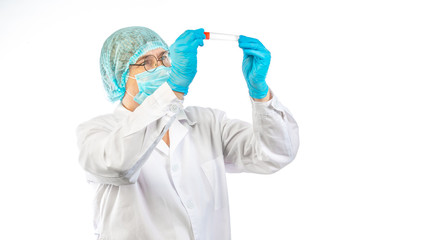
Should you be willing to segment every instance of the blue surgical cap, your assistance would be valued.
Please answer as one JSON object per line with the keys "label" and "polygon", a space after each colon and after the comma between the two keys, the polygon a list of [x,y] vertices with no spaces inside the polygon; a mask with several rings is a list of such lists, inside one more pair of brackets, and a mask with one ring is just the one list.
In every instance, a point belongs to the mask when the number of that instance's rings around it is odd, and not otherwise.
{"label": "blue surgical cap", "polygon": [[108,37],[104,43],[101,51],[100,62],[100,69],[104,87],[107,92],[109,100],[113,102],[117,100],[121,100],[124,96],[126,83],[129,71],[129,65],[135,63],[139,57],[151,50],[161,48],[168,51],[168,46],[160,36],[149,28],[135,26],[133,27],[129,27],[118,30]]}

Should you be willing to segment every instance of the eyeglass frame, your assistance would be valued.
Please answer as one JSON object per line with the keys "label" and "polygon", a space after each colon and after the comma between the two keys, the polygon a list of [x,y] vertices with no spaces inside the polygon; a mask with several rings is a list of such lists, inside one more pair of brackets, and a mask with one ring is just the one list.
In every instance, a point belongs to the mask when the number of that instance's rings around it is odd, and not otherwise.
{"label": "eyeglass frame", "polygon": [[[132,66],[143,66],[145,70],[145,71],[150,72],[150,73],[155,71],[158,66],[158,62],[160,62],[161,61],[163,66],[168,67],[172,66],[170,61],[170,66],[167,66],[164,64],[163,57],[166,53],[168,58],[169,58],[169,51],[164,51],[159,58],[159,59],[154,55],[147,55],[143,57],[144,59],[144,61],[142,63],[138,64],[130,64],[129,67]],[[156,61],[156,67],[152,68],[151,70],[147,70],[146,68],[145,59],[151,56],[154,57]]]}

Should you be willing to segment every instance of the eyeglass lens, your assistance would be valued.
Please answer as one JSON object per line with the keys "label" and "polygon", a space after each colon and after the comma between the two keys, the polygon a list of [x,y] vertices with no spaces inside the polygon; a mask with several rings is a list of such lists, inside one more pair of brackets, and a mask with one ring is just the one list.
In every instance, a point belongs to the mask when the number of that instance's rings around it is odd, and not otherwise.
{"label": "eyeglass lens", "polygon": [[152,73],[159,64],[159,62],[162,62],[163,65],[167,67],[170,67],[171,65],[170,59],[168,55],[168,53],[164,53],[160,58],[159,60],[154,56],[153,55],[147,56],[144,60],[144,64],[145,70]]}

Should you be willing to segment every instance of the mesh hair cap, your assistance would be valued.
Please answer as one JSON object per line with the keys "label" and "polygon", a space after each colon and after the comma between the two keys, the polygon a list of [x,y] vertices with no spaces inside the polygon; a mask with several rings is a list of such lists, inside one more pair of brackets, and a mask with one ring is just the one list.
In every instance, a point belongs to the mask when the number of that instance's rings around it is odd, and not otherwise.
{"label": "mesh hair cap", "polygon": [[125,87],[129,70],[129,65],[136,63],[137,59],[152,49],[162,48],[168,52],[168,46],[160,36],[149,28],[135,26],[120,29],[107,38],[102,47],[100,59],[100,69],[104,87],[108,95],[109,100],[113,102],[117,100],[121,100],[125,92]]}

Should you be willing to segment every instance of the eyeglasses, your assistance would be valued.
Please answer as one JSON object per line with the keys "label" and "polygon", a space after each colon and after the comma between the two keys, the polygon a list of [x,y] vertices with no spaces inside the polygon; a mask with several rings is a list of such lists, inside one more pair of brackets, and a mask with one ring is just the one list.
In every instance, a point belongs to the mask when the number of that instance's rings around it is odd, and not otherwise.
{"label": "eyeglasses", "polygon": [[128,66],[143,66],[147,72],[154,72],[158,66],[158,62],[162,62],[162,64],[166,67],[170,67],[171,65],[171,60],[170,60],[168,51],[167,51],[163,53],[159,59],[158,59],[153,55],[149,55],[145,57],[143,62],[139,64],[131,64]]}

